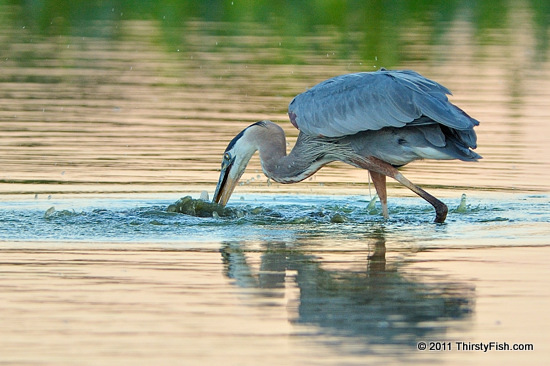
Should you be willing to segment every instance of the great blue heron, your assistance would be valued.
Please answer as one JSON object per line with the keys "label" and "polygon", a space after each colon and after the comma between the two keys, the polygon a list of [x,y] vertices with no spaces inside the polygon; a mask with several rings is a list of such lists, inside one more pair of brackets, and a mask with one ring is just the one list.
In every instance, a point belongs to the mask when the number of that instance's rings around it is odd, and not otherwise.
{"label": "great blue heron", "polygon": [[476,135],[473,129],[479,122],[448,101],[447,94],[452,94],[447,88],[410,70],[381,70],[374,72],[363,72],[337,76],[322,82],[294,98],[289,105],[288,113],[292,124],[300,130],[296,144],[287,156],[285,134],[282,128],[270,121],[259,121],[249,126],[232,139],[224,153],[220,175],[213,201],[222,205],[226,204],[253,154],[259,150],[262,169],[268,178],[281,183],[293,183],[301,181],[312,175],[323,166],[334,161],[340,161],[369,171],[381,203],[383,216],[388,219],[386,176],[393,178],[426,200],[435,208],[436,214],[435,222],[443,223],[449,210],[445,204],[405,178],[396,168],[415,160],[424,159],[476,161],[482,157],[470,149],[476,149]]}

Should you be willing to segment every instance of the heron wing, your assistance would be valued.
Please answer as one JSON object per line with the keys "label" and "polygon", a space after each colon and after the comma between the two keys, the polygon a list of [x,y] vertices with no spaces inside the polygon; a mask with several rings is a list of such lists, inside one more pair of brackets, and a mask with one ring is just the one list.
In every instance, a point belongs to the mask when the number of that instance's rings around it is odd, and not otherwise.
{"label": "heron wing", "polygon": [[475,146],[475,134],[471,128],[480,123],[448,101],[446,94],[452,94],[447,88],[410,70],[393,71],[382,70],[375,72],[367,72],[342,75],[326,80],[294,98],[289,105],[289,115],[292,123],[304,133],[316,136],[337,137],[354,134],[366,130],[378,130],[385,127],[402,127],[406,125],[417,125],[439,123],[453,129],[464,130],[463,139],[471,141],[470,146]]}

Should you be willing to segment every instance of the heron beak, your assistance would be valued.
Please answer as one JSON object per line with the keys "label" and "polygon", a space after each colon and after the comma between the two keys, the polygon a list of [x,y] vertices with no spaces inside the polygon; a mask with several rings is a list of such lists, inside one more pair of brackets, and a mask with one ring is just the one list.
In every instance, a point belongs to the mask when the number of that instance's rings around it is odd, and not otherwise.
{"label": "heron beak", "polygon": [[225,207],[239,179],[232,178],[229,174],[233,165],[233,160],[229,163],[223,165],[221,170],[219,179],[213,198],[213,202],[217,203]]}

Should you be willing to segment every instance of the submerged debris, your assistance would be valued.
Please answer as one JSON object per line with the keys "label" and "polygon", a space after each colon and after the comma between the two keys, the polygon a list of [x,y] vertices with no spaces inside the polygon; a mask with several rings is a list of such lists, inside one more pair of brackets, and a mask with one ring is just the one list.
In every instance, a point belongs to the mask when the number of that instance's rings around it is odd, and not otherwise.
{"label": "submerged debris", "polygon": [[347,221],[347,218],[343,215],[339,213],[335,213],[337,214],[332,215],[330,219],[330,222],[333,223],[343,223]]}
{"label": "submerged debris", "polygon": [[225,207],[216,203],[201,199],[194,199],[190,196],[187,196],[180,199],[173,204],[169,205],[166,212],[175,212],[198,217],[212,217],[216,218],[219,217],[234,216],[235,214],[234,210]]}

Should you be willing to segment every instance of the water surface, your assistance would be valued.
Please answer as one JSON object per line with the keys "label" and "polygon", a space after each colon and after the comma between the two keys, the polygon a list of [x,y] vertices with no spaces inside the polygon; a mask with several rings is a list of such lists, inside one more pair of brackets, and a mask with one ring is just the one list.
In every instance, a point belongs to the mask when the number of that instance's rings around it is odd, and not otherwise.
{"label": "water surface", "polygon": [[369,196],[322,195],[247,194],[239,196],[231,206],[234,212],[231,217],[198,217],[166,211],[175,199],[134,195],[130,198],[115,197],[44,199],[5,201],[0,204],[3,214],[0,224],[0,235],[4,241],[72,241],[86,243],[90,240],[100,242],[163,243],[192,248],[207,242],[272,240],[293,243],[320,246],[319,251],[330,240],[330,247],[346,248],[348,239],[359,240],[381,231],[399,246],[393,249],[409,251],[413,248],[436,249],[455,247],[469,247],[547,245],[547,235],[550,231],[550,199],[549,195],[487,194],[480,196],[466,196],[465,205],[459,197],[444,200],[451,209],[446,224],[432,224],[435,215],[431,206],[419,198],[393,198],[389,205],[390,220],[383,220],[379,203],[369,206]]}

